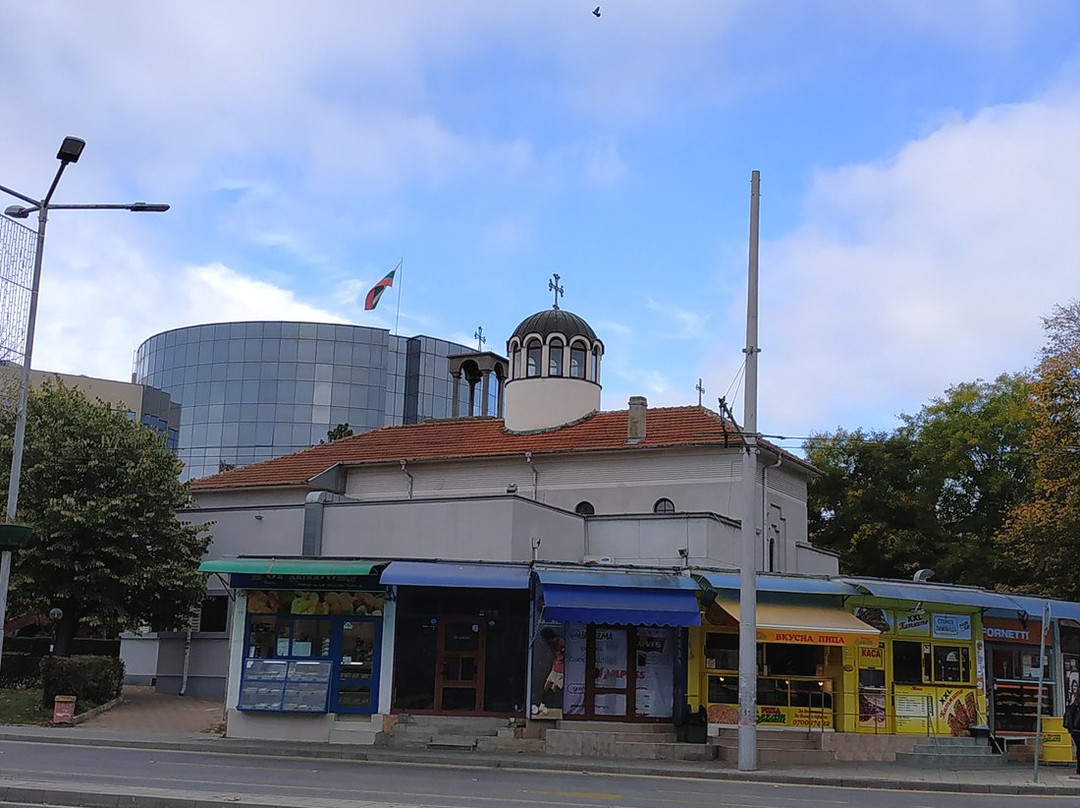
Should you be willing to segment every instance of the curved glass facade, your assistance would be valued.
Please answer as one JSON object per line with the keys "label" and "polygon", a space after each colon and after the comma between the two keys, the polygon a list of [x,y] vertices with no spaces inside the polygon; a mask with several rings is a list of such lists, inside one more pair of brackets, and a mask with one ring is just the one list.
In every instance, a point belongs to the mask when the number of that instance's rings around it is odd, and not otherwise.
{"label": "curved glass facade", "polygon": [[[471,350],[465,346],[425,336],[401,337],[382,329],[351,325],[286,322],[238,322],[192,326],[164,332],[147,339],[137,350],[132,380],[164,390],[181,408],[178,456],[185,462],[184,479],[206,476],[230,467],[270,459],[310,447],[326,439],[328,430],[346,422],[355,433],[378,427],[450,417],[453,387],[446,356]],[[461,402],[467,409],[467,391]]]}

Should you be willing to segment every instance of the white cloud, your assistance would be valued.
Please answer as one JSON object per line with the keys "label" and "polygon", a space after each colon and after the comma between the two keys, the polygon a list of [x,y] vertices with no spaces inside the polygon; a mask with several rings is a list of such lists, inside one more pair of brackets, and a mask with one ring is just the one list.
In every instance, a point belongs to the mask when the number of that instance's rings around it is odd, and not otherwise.
{"label": "white cloud", "polygon": [[899,401],[904,412],[913,412],[951,384],[1029,367],[1041,342],[1041,315],[1080,293],[1080,103],[1080,91],[1073,85],[1027,103],[989,108],[970,119],[955,119],[881,164],[852,166],[820,173],[806,201],[806,223],[798,230],[762,248],[762,359],[761,410],[773,429],[796,435],[837,426],[838,413],[867,419],[843,426],[891,427],[889,405]]}

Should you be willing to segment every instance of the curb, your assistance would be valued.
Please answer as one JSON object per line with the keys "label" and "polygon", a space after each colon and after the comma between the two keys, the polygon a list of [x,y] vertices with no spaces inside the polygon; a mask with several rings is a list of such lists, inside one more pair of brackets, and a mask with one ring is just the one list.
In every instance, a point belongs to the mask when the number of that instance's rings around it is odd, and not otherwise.
{"label": "curb", "polygon": [[[267,744],[241,743],[220,739],[178,741],[88,737],[65,735],[38,737],[0,731],[0,740],[37,743],[141,749],[158,749],[177,752],[214,753],[267,757],[353,761],[374,763],[570,772],[577,771],[589,774],[608,774],[739,782],[925,792],[971,793],[1036,796],[1077,796],[1080,792],[1080,781],[1073,787],[1045,785],[1030,782],[1014,784],[983,784],[923,781],[844,774],[830,776],[820,771],[806,774],[760,770],[755,772],[648,764],[609,763],[601,759],[488,756],[474,757],[475,752],[441,752],[437,754],[335,745],[321,745],[309,748],[286,747]],[[196,800],[195,804],[217,805],[221,802]],[[189,798],[183,802],[187,808],[193,808]],[[123,805],[134,806],[128,797]],[[108,800],[102,804],[115,805]]]}

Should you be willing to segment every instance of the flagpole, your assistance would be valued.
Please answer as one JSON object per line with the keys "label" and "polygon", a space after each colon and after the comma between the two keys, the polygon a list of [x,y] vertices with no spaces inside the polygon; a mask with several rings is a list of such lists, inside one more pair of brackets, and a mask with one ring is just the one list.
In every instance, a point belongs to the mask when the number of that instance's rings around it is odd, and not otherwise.
{"label": "flagpole", "polygon": [[399,261],[397,268],[400,271],[399,278],[396,309],[394,334],[399,336],[399,327],[401,290],[401,286],[403,282],[403,256]]}

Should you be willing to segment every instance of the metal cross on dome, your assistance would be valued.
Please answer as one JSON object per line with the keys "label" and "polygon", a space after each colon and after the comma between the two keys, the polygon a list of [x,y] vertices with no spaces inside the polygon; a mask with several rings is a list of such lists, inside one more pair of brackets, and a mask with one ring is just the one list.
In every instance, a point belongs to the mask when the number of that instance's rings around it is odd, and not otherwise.
{"label": "metal cross on dome", "polygon": [[483,334],[483,330],[482,326],[478,326],[476,331],[473,336],[477,341],[477,351],[483,351],[482,345],[486,343],[486,338]]}
{"label": "metal cross on dome", "polygon": [[559,309],[559,297],[564,295],[564,288],[559,283],[561,275],[554,273],[553,276],[553,280],[549,280],[549,291],[553,291],[555,296],[554,301],[553,308],[557,310]]}

